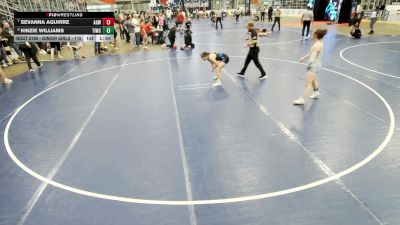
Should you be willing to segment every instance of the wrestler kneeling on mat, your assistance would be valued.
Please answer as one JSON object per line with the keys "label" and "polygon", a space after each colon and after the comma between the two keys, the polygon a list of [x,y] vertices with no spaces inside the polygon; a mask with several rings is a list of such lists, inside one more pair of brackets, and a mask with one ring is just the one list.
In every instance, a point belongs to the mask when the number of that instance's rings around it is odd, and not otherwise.
{"label": "wrestler kneeling on mat", "polygon": [[222,85],[221,76],[221,72],[222,70],[229,61],[229,56],[224,53],[217,53],[203,52],[201,55],[201,57],[205,62],[206,60],[210,62],[212,67],[212,71],[210,72],[215,72],[216,74],[217,75],[212,78],[216,79],[216,82],[212,85],[215,86],[220,86]]}

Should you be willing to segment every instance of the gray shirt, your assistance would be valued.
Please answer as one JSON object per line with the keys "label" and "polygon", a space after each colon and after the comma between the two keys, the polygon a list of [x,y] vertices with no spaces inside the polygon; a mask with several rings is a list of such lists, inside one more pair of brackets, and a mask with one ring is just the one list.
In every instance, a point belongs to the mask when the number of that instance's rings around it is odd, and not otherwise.
{"label": "gray shirt", "polygon": [[303,21],[311,21],[313,19],[314,15],[313,16],[313,11],[309,10],[308,10],[304,12],[302,16],[303,17]]}

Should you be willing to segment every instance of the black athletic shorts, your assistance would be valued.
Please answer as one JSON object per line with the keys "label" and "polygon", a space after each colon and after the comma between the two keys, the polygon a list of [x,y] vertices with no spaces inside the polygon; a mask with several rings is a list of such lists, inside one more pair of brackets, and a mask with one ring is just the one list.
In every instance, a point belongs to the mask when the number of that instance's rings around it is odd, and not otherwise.
{"label": "black athletic shorts", "polygon": [[225,54],[223,54],[223,58],[222,56],[220,61],[224,63],[225,65],[229,63],[229,56]]}

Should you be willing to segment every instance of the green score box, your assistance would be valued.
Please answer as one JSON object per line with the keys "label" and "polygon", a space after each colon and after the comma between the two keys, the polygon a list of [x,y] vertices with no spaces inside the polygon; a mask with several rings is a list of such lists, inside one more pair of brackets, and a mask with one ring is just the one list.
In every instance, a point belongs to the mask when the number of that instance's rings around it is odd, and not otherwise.
{"label": "green score box", "polygon": [[114,34],[114,27],[112,26],[103,26],[103,34],[112,35]]}

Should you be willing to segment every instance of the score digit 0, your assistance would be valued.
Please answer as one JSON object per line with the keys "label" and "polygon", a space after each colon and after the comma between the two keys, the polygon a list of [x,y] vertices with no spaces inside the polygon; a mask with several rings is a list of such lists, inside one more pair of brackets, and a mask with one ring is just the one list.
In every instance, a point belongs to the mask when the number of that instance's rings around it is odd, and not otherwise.
{"label": "score digit 0", "polygon": [[114,18],[103,18],[103,26],[114,26]]}

